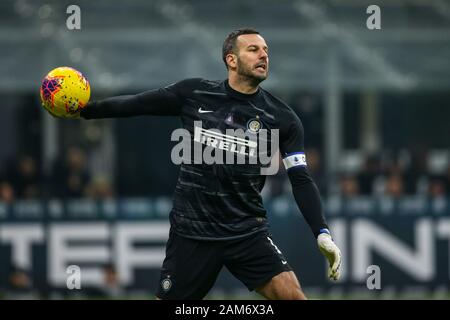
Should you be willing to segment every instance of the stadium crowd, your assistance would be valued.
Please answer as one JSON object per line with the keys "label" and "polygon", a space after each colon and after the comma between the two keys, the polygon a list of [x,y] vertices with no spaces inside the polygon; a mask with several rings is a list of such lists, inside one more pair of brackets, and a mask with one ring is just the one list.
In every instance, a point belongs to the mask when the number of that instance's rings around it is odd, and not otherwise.
{"label": "stadium crowd", "polygon": [[[361,153],[353,153],[342,163],[340,172],[333,178],[327,177],[324,166],[321,152],[316,149],[309,149],[307,152],[308,166],[323,196],[340,194],[345,197],[387,195],[385,196],[400,197],[406,195],[417,195],[435,197],[444,197],[450,195],[450,165],[444,161],[438,161],[425,153],[413,154],[406,152],[391,155],[386,153],[381,156],[368,156]],[[88,170],[88,158],[85,152],[80,148],[73,146],[68,148],[62,159],[56,160],[49,176],[42,174],[39,162],[36,158],[28,155],[22,155],[1,167],[6,169],[0,174],[0,202],[12,202],[17,199],[36,199],[42,197],[63,198],[79,198],[86,197],[94,199],[103,199],[119,195],[108,178]],[[268,178],[266,187],[265,196],[276,197],[288,193],[289,185],[284,168],[276,175]],[[142,194],[147,193],[142,189]]]}

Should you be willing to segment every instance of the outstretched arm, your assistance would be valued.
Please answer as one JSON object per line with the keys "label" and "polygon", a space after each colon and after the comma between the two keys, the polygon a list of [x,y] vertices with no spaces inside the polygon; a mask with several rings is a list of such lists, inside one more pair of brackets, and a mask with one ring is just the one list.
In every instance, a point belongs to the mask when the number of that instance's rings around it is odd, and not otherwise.
{"label": "outstretched arm", "polygon": [[317,187],[310,175],[307,168],[306,156],[304,152],[304,132],[302,124],[299,118],[294,114],[290,123],[282,136],[281,146],[283,154],[283,162],[287,170],[293,193],[296,202],[301,212],[316,238],[320,250],[327,259],[329,264],[328,277],[334,280],[338,280],[340,276],[341,258],[341,254],[339,249],[333,241],[323,212],[323,207],[319,192]]}
{"label": "outstretched arm", "polygon": [[98,101],[89,102],[86,106],[80,113],[81,118],[89,119],[128,117],[142,115],[175,116],[180,114],[183,101],[178,92],[179,84],[175,84],[168,87],[147,91],[134,95],[126,95],[113,97]]}

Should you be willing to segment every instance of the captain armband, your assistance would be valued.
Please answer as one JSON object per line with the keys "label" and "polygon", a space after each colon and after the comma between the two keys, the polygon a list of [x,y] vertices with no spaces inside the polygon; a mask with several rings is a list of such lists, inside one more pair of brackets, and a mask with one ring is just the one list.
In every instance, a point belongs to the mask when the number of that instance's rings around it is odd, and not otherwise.
{"label": "captain armband", "polygon": [[286,169],[287,170],[294,167],[303,166],[303,167],[307,166],[306,157],[306,156],[304,152],[297,152],[286,155],[285,158],[284,156],[283,162]]}

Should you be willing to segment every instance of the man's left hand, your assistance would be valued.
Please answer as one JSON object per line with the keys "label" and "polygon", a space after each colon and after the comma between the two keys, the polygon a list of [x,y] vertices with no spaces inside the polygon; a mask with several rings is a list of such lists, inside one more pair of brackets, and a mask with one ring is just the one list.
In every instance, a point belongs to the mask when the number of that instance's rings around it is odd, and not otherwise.
{"label": "man's left hand", "polygon": [[329,264],[328,273],[329,278],[336,281],[339,280],[341,271],[341,254],[340,250],[337,246],[332,239],[331,235],[327,233],[320,233],[317,238],[317,242],[320,250],[323,255],[327,258]]}

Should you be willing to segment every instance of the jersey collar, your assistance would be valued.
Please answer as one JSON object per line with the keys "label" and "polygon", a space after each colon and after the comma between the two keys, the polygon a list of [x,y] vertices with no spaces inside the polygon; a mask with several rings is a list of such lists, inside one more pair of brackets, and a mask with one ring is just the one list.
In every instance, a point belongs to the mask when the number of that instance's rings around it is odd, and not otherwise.
{"label": "jersey collar", "polygon": [[252,100],[258,96],[260,94],[261,90],[258,86],[258,88],[256,92],[251,94],[245,94],[237,91],[232,88],[231,87],[228,82],[228,79],[227,79],[223,82],[225,87],[226,93],[233,97],[238,99],[245,100]]}

